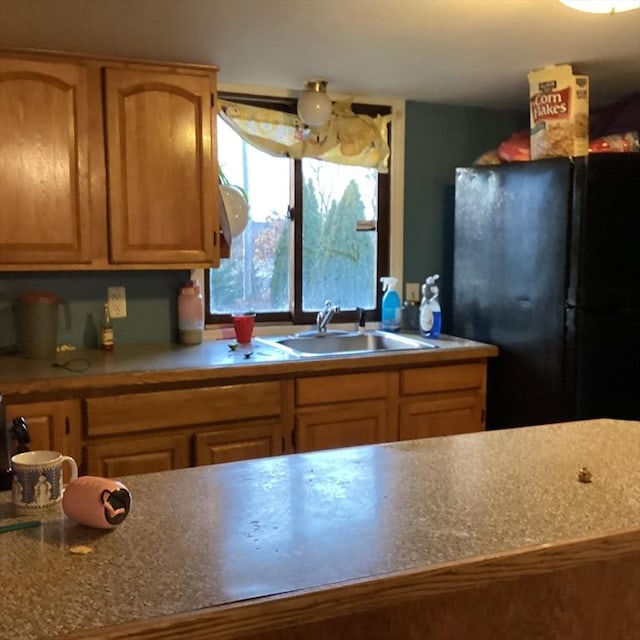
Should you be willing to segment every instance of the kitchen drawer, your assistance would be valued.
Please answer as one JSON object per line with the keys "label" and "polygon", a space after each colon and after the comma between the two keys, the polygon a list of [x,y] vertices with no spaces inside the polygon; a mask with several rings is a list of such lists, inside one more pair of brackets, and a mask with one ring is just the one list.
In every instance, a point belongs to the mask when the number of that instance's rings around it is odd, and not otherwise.
{"label": "kitchen drawer", "polygon": [[141,432],[171,427],[206,424],[280,415],[282,411],[281,383],[273,381],[204,388],[119,395],[85,399],[87,425],[87,435],[91,437],[124,433]]}
{"label": "kitchen drawer", "polygon": [[460,364],[410,369],[406,369],[400,372],[400,392],[401,396],[467,389],[479,389],[484,386],[486,368],[484,364],[473,363],[475,364]]}
{"label": "kitchen drawer", "polygon": [[296,406],[303,406],[379,398],[385,398],[389,396],[390,374],[386,372],[365,373],[325,376],[309,378],[303,378],[296,380]]}

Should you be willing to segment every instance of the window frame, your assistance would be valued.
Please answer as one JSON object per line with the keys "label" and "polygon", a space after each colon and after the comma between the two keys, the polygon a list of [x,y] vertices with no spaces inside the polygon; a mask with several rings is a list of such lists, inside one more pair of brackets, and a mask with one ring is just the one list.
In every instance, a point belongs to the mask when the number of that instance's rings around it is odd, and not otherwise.
{"label": "window frame", "polygon": [[[302,312],[302,241],[303,227],[302,196],[303,184],[301,160],[292,160],[293,190],[289,213],[293,230],[293,293],[292,308],[288,311],[266,313],[262,312],[256,314],[256,323],[290,323],[294,325],[306,325],[315,323],[317,312]],[[390,273],[391,231],[391,162],[389,162],[389,173],[378,173],[377,196],[378,207],[376,225],[377,238],[376,255],[377,278]],[[222,99],[239,102],[259,107],[275,108],[288,113],[296,113],[296,99],[290,98],[226,92],[221,91],[217,94]],[[205,295],[205,325],[218,325],[231,323],[232,319],[230,314],[211,314],[210,309],[210,287],[209,268],[204,273]],[[372,116],[392,114],[392,105],[353,103],[351,107],[354,113]],[[381,286],[376,286],[376,308],[368,311],[367,320],[380,321],[382,293]],[[334,318],[338,322],[354,322],[358,319],[356,310],[346,310]],[[388,141],[391,149],[392,127],[388,124]]]}

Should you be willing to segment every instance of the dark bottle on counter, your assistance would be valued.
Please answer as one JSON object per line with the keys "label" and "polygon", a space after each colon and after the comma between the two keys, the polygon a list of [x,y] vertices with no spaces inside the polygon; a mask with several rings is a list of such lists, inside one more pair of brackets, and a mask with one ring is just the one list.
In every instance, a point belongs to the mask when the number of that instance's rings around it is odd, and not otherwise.
{"label": "dark bottle on counter", "polygon": [[15,454],[29,451],[30,436],[28,427],[26,421],[23,417],[15,418],[10,422],[7,422],[5,410],[5,406],[2,395],[0,395],[0,491],[10,490],[12,486],[13,476],[11,461],[11,457]]}
{"label": "dark bottle on counter", "polygon": [[114,334],[110,315],[108,305],[106,302],[104,306],[103,318],[100,333],[100,348],[104,351],[112,351],[114,348]]}

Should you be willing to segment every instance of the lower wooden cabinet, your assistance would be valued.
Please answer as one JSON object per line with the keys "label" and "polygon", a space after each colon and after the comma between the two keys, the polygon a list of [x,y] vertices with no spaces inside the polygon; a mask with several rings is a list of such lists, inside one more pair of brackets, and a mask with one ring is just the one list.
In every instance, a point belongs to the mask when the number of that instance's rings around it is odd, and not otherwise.
{"label": "lower wooden cabinet", "polygon": [[7,403],[7,420],[23,415],[29,424],[33,449],[53,449],[74,457],[80,464],[82,472],[94,475],[114,477],[302,452],[470,432],[484,429],[486,393],[486,360],[479,360],[386,370],[287,377],[283,379],[254,379],[232,384],[158,390],[150,385],[146,390],[136,386],[117,394],[48,402]]}
{"label": "lower wooden cabinet", "polygon": [[303,452],[358,445],[375,444],[395,439],[396,422],[394,408],[394,400],[397,393],[397,374],[393,372],[377,371],[371,372],[312,377],[296,380],[295,397],[295,413],[294,448],[295,452]]}
{"label": "lower wooden cabinet", "polygon": [[[31,441],[28,447],[32,450],[53,450],[72,457],[81,465],[81,405],[80,400],[61,400],[54,401],[12,404],[7,405],[5,418],[7,422],[19,417],[24,417],[28,425]],[[65,464],[65,477],[69,473]]]}
{"label": "lower wooden cabinet", "polygon": [[287,383],[278,381],[259,381],[240,384],[209,386],[191,389],[175,389],[129,393],[85,399],[87,468],[90,475],[119,476],[182,468],[187,466],[220,463],[276,455],[285,452],[284,421]]}
{"label": "lower wooden cabinet", "polygon": [[483,430],[485,425],[486,377],[486,366],[481,363],[461,364],[403,370],[400,374],[400,389],[398,435],[399,440],[452,435]]}
{"label": "lower wooden cabinet", "polygon": [[107,443],[91,444],[87,446],[87,474],[108,477],[117,477],[136,474],[172,470],[190,466],[189,435],[159,435],[125,439]]}
{"label": "lower wooden cabinet", "polygon": [[283,439],[280,435],[280,424],[275,422],[247,426],[229,425],[220,427],[215,430],[194,434],[194,462],[196,466],[237,461],[278,455],[284,452]]}
{"label": "lower wooden cabinet", "polygon": [[386,400],[376,400],[376,401],[348,403],[298,414],[296,418],[295,439],[295,452],[304,452],[351,446],[381,443],[389,439],[388,409]]}
{"label": "lower wooden cabinet", "polygon": [[400,409],[398,440],[403,440],[452,435],[483,430],[481,401],[474,395],[462,395],[456,397],[406,402]]}

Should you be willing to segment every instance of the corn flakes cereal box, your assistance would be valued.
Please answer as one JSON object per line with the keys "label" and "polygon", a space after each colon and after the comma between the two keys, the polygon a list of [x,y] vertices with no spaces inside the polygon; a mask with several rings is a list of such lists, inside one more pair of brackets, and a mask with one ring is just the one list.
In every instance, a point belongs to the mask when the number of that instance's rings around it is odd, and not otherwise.
{"label": "corn flakes cereal box", "polygon": [[528,75],[530,93],[530,143],[532,160],[544,158],[584,156],[588,154],[589,140],[589,76],[574,75],[571,65],[554,65],[531,71]]}

